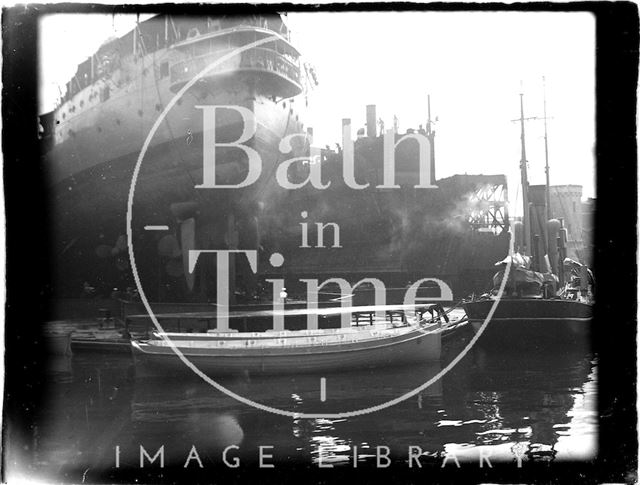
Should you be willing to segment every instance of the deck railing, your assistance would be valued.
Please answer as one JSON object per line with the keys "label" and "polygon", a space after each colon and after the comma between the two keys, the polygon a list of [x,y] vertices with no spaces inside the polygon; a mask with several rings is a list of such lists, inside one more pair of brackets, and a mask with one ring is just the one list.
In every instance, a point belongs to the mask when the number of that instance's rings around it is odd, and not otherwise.
{"label": "deck railing", "polygon": [[[300,71],[297,60],[291,59],[284,55],[271,49],[263,48],[254,48],[241,53],[239,63],[237,58],[232,58],[216,67],[210,74],[220,73],[237,69],[247,70],[257,70],[277,73],[296,84],[300,84]],[[234,49],[225,49],[175,63],[171,66],[170,79],[172,84],[186,83],[218,58],[232,51]]]}

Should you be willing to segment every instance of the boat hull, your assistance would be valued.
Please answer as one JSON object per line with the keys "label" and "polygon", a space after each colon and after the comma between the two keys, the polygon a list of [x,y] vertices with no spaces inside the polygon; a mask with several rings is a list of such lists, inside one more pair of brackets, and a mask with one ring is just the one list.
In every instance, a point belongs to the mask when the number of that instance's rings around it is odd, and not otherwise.
{"label": "boat hull", "polygon": [[[185,347],[181,345],[180,350],[187,359],[203,372],[210,376],[241,374],[290,374],[343,372],[356,369],[412,364],[439,360],[441,351],[441,331],[424,332],[419,329],[399,336],[341,345],[322,345],[293,347],[220,350],[213,348],[206,349]],[[152,373],[177,373],[192,372],[170,347],[155,348],[150,344],[133,341],[132,347],[137,369],[145,375]]]}
{"label": "boat hull", "polygon": [[131,344],[129,339],[121,338],[106,339],[74,338],[72,335],[70,342],[70,348],[73,353],[89,352],[94,353],[106,353],[129,354],[131,353]]}
{"label": "boat hull", "polygon": [[66,333],[53,333],[45,335],[46,347],[49,354],[52,355],[67,356],[71,354],[70,339],[70,332]]}
{"label": "boat hull", "polygon": [[[551,299],[526,299],[504,299],[500,300],[492,317],[478,343],[487,346],[510,346],[525,347],[535,344],[571,344],[589,346],[591,333],[592,305],[573,300]],[[495,300],[481,300],[462,304],[475,332],[481,328]]]}

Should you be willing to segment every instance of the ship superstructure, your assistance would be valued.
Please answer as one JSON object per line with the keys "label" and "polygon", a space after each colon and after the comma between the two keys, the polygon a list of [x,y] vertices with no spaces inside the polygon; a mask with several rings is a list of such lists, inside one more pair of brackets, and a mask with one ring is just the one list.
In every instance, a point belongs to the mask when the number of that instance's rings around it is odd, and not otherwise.
{"label": "ship superstructure", "polygon": [[[218,58],[238,48],[266,37],[276,36],[276,40],[248,50],[224,63],[204,77],[192,91],[173,108],[156,136],[154,146],[197,132],[199,111],[192,108],[197,104],[232,102],[254,109],[263,104],[280,104],[280,110],[292,115],[291,128],[302,129],[299,114],[285,101],[303,92],[298,51],[290,44],[288,27],[279,16],[228,17],[224,18],[164,16],[154,17],[137,25],[135,29],[123,37],[105,42],[94,55],[79,65],[75,75],[66,85],[66,90],[55,110],[42,117],[44,131],[48,138],[50,181],[56,183],[90,168],[139,151],[145,136],[170,99],[189,80]],[[258,110],[256,115],[274,134],[285,127],[268,124],[274,117],[264,118]]]}
{"label": "ship superstructure", "polygon": [[[376,129],[375,105],[367,106],[367,130],[359,130],[354,145],[354,168],[356,183],[370,185],[360,191],[347,186],[343,177],[343,146],[338,150],[323,150],[321,157],[323,180],[331,185],[323,191],[309,186],[285,194],[277,210],[265,211],[262,243],[266,252],[277,251],[288,256],[282,268],[272,269],[267,266],[268,276],[287,277],[287,289],[295,293],[305,293],[299,279],[318,278],[321,282],[333,278],[343,278],[352,285],[364,278],[377,278],[386,285],[388,303],[401,303],[407,286],[422,278],[437,278],[446,283],[452,290],[455,297],[462,297],[486,286],[486,278],[494,273],[494,261],[504,258],[508,251],[510,223],[507,205],[507,181],[504,175],[461,174],[439,179],[435,177],[435,151],[431,151],[431,188],[416,188],[420,181],[419,144],[411,135],[425,135],[433,149],[435,132],[423,128],[408,129],[406,133],[393,133],[393,143],[397,143],[395,157],[395,180],[397,188],[380,188],[384,178],[385,135]],[[368,290],[373,297],[371,286],[363,285],[358,303],[372,304],[366,295]],[[305,245],[301,244],[301,222],[309,227]],[[331,283],[324,291],[328,294],[341,292],[337,285]],[[422,296],[439,297],[439,292],[423,288]]]}

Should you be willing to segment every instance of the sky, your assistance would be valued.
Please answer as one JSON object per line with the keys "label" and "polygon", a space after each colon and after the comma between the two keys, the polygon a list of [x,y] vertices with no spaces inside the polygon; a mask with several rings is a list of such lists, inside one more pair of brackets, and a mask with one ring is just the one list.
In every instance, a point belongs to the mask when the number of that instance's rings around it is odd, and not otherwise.
{"label": "sky", "polygon": [[[447,12],[316,12],[287,14],[293,43],[317,72],[319,84],[309,96],[305,124],[314,128],[314,144],[322,146],[341,142],[341,119],[351,118],[354,132],[365,124],[366,105],[374,104],[387,129],[392,126],[394,114],[398,118],[400,133],[427,123],[427,95],[431,95],[431,114],[436,121],[436,176],[440,178],[459,173],[507,174],[511,204],[519,197],[520,125],[513,121],[520,116],[520,93],[524,93],[525,117],[543,117],[543,75],[546,83],[547,124],[551,185],[576,184],[583,186],[583,199],[595,196],[595,20],[589,13]],[[135,25],[135,15],[60,14],[45,16],[41,21],[40,65],[41,111],[52,109],[59,94],[58,86],[64,86],[74,73],[77,65],[88,57],[109,37],[123,35]],[[544,125],[541,119],[526,122],[526,144],[530,184],[544,184]]]}

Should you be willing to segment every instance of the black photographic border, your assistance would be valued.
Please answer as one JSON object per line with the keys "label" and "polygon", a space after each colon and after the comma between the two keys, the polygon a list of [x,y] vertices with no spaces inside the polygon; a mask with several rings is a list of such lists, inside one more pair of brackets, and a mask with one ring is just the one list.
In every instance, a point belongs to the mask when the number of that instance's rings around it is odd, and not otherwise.
{"label": "black photographic border", "polygon": [[[46,312],[46,286],[52,271],[47,236],[48,215],[37,133],[38,97],[38,17],[48,13],[132,13],[136,12],[245,13],[249,11],[324,11],[371,10],[573,12],[592,12],[596,21],[596,196],[594,269],[598,282],[593,344],[598,352],[599,434],[598,456],[593,462],[562,462],[529,464],[521,469],[495,464],[493,468],[444,469],[435,468],[408,469],[404,463],[387,469],[347,468],[319,470],[308,463],[265,470],[250,466],[241,469],[192,472],[181,470],[115,470],[99,480],[105,483],[180,483],[232,483],[243,481],[306,483],[340,481],[412,483],[515,483],[572,483],[635,482],[637,469],[636,398],[637,269],[636,258],[637,177],[636,94],[638,79],[638,7],[632,2],[594,2],[542,3],[376,3],[309,5],[283,4],[253,5],[133,5],[31,4],[4,9],[2,17],[3,64],[2,71],[2,140],[6,221],[5,389],[3,415],[3,472],[8,447],[31,443],[33,417],[38,408],[45,405],[42,394],[46,364],[40,324]],[[69,478],[69,482],[81,483],[83,469]]]}

